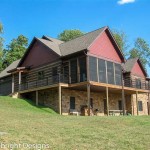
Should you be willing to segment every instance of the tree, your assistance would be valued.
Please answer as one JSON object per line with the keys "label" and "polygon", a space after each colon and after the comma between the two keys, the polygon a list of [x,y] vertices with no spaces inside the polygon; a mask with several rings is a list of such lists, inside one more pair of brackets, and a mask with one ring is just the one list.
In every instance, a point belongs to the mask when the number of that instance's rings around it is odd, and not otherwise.
{"label": "tree", "polygon": [[143,39],[141,38],[137,38],[135,41],[134,46],[129,52],[129,56],[130,54],[129,58],[136,58],[136,57],[140,58],[141,61],[144,67],[146,67],[146,65],[150,66],[150,56],[149,58],[150,54],[150,47],[148,43]]}
{"label": "tree", "polygon": [[[3,58],[3,44],[4,40],[0,35],[0,72],[1,72],[3,68],[2,67],[2,62],[3,64],[2,60],[3,62],[2,56]],[[0,24],[0,34],[4,33],[3,32],[3,26],[1,22]]]}
{"label": "tree", "polygon": [[115,39],[120,49],[125,56],[129,55],[128,54],[127,51],[128,47],[127,40],[127,36],[125,32],[123,31],[113,30],[113,32],[112,32]]}
{"label": "tree", "polygon": [[12,62],[21,58],[25,52],[28,44],[28,40],[25,36],[21,35],[19,35],[15,40],[14,38],[8,46],[7,44],[7,49],[4,50],[4,59],[3,63],[5,64],[5,67],[8,67],[6,66],[12,63]]}
{"label": "tree", "polygon": [[71,40],[78,37],[83,35],[84,33],[82,31],[75,29],[73,30],[65,30],[61,33],[58,35],[58,39],[59,39],[66,42],[67,41]]}

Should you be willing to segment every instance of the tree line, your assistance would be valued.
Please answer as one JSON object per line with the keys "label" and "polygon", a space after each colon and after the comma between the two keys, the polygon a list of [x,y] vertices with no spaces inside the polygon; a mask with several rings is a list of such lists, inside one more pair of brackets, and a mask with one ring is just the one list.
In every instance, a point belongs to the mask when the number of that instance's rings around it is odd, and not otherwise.
{"label": "tree line", "polygon": [[[132,48],[128,43],[128,39],[126,33],[122,31],[114,30],[113,29],[112,33],[120,49],[124,55],[127,59],[132,58],[136,58],[136,57],[140,58],[141,62],[145,68],[147,64],[150,68],[150,47],[147,41],[140,37],[136,38],[135,42],[134,40],[134,45]],[[12,62],[21,58],[25,52],[28,46],[28,38],[23,35],[20,35],[16,38],[12,39],[10,43],[5,47],[4,46],[4,39],[2,35],[3,35],[3,26],[1,22],[0,25],[0,72],[3,70],[12,63]],[[83,35],[85,33],[79,30],[73,29],[75,30],[65,30],[59,34],[57,38],[65,42],[73,39]]]}

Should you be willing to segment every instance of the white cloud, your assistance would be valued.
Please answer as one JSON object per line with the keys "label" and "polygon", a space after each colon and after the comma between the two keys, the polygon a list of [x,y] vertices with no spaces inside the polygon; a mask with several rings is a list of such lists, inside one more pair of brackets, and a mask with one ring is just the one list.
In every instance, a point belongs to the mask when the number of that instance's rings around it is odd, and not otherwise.
{"label": "white cloud", "polygon": [[134,0],[119,0],[117,3],[120,5],[127,4],[128,3],[132,3],[136,1]]}

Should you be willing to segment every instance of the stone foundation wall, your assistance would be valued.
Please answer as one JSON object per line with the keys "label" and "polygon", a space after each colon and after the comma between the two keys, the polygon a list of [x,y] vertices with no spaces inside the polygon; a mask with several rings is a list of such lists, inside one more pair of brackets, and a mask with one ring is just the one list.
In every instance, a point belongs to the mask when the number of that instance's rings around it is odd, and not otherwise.
{"label": "stone foundation wall", "polygon": [[58,95],[58,89],[48,89],[46,90],[42,90],[38,92],[39,104],[50,107],[51,108],[55,111],[58,112],[59,110]]}
{"label": "stone foundation wall", "polygon": [[[53,109],[54,111],[59,112],[59,108],[58,97],[58,89],[44,89],[46,90],[42,90],[38,91],[38,104],[40,105],[47,106]],[[33,92],[28,93],[24,94],[23,93],[23,97],[31,100],[36,103],[36,92],[35,91]]]}
{"label": "stone foundation wall", "polygon": [[[148,115],[148,95],[146,94],[138,94],[138,101],[142,101],[143,109],[143,111],[139,111],[139,115]],[[132,102],[133,114],[136,115],[137,115],[137,109],[136,98],[136,94],[133,94],[132,97]]]}
{"label": "stone foundation wall", "polygon": [[[82,111],[81,110],[81,106],[83,105],[87,105],[87,92],[85,91],[72,90],[66,89],[62,89],[62,112],[65,116],[66,115],[69,113],[70,105],[70,97],[75,97],[75,107],[78,112]],[[104,99],[106,99],[106,97],[105,92],[91,92],[91,97],[93,100],[93,110],[98,109],[98,111],[97,115],[104,116]],[[112,110],[119,110],[118,101],[122,99],[122,94],[113,94],[109,93],[109,109]],[[127,96],[125,97],[128,103],[126,105],[127,110],[131,113],[132,112],[131,103],[131,96]]]}

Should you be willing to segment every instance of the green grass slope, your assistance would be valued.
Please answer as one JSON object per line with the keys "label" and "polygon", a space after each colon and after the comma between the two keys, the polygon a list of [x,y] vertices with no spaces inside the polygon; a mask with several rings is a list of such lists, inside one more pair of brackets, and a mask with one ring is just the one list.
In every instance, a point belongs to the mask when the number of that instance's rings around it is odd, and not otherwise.
{"label": "green grass slope", "polygon": [[95,117],[67,116],[61,116],[57,114],[49,108],[39,107],[34,106],[30,101],[26,101],[21,99],[13,99],[9,97],[0,97],[0,143],[10,144],[13,143],[24,144],[22,143],[35,144],[49,144],[49,149],[64,150],[118,150],[128,150],[132,149],[141,150],[150,150],[150,116],[142,116],[134,117],[136,116],[116,117]]}

